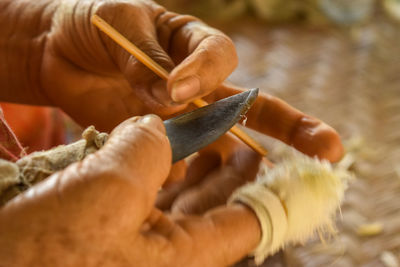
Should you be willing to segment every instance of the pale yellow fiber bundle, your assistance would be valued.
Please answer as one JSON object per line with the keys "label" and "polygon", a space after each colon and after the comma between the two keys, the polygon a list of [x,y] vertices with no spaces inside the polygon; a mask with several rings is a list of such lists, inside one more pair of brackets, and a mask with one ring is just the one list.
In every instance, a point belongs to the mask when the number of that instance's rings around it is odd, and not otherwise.
{"label": "pale yellow fiber bundle", "polygon": [[241,202],[249,206],[256,214],[261,224],[262,238],[259,245],[254,252],[256,263],[261,263],[267,257],[286,245],[292,243],[301,243],[312,237],[315,232],[333,232],[333,220],[342,200],[348,180],[351,176],[347,171],[339,168],[333,168],[330,163],[307,157],[299,153],[294,153],[270,170],[267,166],[263,166],[257,180],[240,188],[232,195],[230,202]]}

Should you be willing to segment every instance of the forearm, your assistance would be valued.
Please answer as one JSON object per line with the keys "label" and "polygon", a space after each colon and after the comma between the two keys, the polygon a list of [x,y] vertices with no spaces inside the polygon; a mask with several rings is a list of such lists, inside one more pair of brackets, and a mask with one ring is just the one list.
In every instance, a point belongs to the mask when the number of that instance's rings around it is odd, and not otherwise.
{"label": "forearm", "polygon": [[52,18],[60,2],[59,0],[0,0],[0,97],[0,101],[4,101],[35,104],[47,104],[46,101],[40,91],[40,81],[39,76],[41,63],[48,32],[50,31],[51,27]]}

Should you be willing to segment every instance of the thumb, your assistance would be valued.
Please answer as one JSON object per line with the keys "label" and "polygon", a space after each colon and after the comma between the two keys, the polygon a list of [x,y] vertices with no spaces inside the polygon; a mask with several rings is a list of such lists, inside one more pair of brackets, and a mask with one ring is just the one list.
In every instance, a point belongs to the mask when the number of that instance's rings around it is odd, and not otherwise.
{"label": "thumb", "polygon": [[[155,178],[154,190],[157,191],[168,175],[171,165],[171,149],[162,120],[157,115],[147,115],[142,117],[134,117],[124,121],[111,132],[109,139],[103,148],[98,152],[105,160],[109,160],[111,164],[118,165],[122,175],[127,175],[132,177],[132,173],[141,176],[149,176]],[[143,179],[142,183],[146,183],[146,187],[151,186],[152,181],[148,179]],[[158,168],[151,168],[155,162]]]}
{"label": "thumb", "polygon": [[[133,117],[123,122],[113,130],[107,142],[101,150],[86,157],[83,161],[68,168],[61,175],[60,182],[55,183],[59,186],[56,191],[60,192],[63,206],[68,207],[65,213],[70,213],[73,217],[88,217],[86,221],[96,221],[96,218],[106,214],[115,218],[114,227],[116,223],[121,228],[137,230],[149,214],[154,204],[158,190],[166,179],[171,167],[172,155],[169,143],[162,120],[153,114],[142,117]],[[101,210],[96,209],[101,206]]]}
{"label": "thumb", "polygon": [[[96,218],[106,214],[117,219],[116,225],[134,230],[139,228],[150,212],[154,204],[158,190],[166,179],[171,167],[172,155],[169,143],[162,120],[153,114],[142,117],[134,117],[125,121],[115,128],[103,148],[97,152],[88,156],[81,162],[73,165],[54,178],[61,180],[55,183],[58,187],[55,191],[59,192],[63,201],[62,206],[67,207],[65,213],[72,215],[70,218],[86,216],[88,221],[96,221]],[[101,210],[96,209],[101,206]]]}
{"label": "thumb", "polygon": [[[64,170],[56,173],[12,200],[3,208],[1,213],[7,218],[14,218],[15,229],[23,229],[27,236],[44,228],[48,234],[61,229],[68,229],[71,238],[78,241],[81,246],[88,244],[87,239],[91,235],[91,241],[95,242],[102,238],[101,242],[107,243],[104,238],[116,238],[120,232],[135,234],[146,218],[154,205],[157,192],[168,175],[171,164],[171,149],[161,119],[153,115],[142,117],[136,117],[126,120],[113,131],[104,147],[95,153],[87,156],[83,161],[72,164]],[[33,222],[27,228],[25,221]],[[109,229],[100,235],[99,230]]]}
{"label": "thumb", "polygon": [[[31,188],[9,202],[2,209],[0,215],[0,229],[7,224],[9,240],[20,240],[25,244],[36,244],[37,240],[29,243],[31,239],[40,237],[47,251],[53,251],[55,243],[60,244],[59,240],[67,240],[70,245],[76,246],[76,251],[86,251],[84,259],[90,258],[91,252],[98,256],[104,251],[116,255],[112,251],[113,246],[120,249],[124,242],[132,240],[153,206],[157,192],[163,182],[167,178],[171,163],[171,151],[161,119],[153,115],[148,116],[131,118],[119,125],[111,134],[109,139],[103,148],[95,153],[87,156],[83,161],[72,164],[66,169],[51,176],[47,179]],[[82,262],[82,253],[74,253],[69,262]],[[67,248],[56,246],[58,252]],[[7,217],[7,221],[2,220]],[[5,235],[4,231],[0,232]]]}

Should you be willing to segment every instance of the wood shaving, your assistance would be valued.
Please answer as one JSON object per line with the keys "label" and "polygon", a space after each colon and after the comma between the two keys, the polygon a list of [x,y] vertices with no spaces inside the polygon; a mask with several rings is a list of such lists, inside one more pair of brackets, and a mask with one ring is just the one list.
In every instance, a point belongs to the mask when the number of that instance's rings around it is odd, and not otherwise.
{"label": "wood shaving", "polygon": [[383,3],[384,10],[388,13],[389,16],[398,21],[400,21],[400,2],[396,0],[384,0]]}
{"label": "wood shaving", "polygon": [[372,223],[360,225],[357,229],[357,235],[364,237],[368,237],[378,235],[382,233],[383,231],[383,227],[382,223],[378,223],[378,222],[376,223]]}
{"label": "wood shaving", "polygon": [[399,263],[398,259],[392,252],[388,251],[385,251],[381,253],[380,258],[381,262],[383,263],[385,267],[399,267]]}

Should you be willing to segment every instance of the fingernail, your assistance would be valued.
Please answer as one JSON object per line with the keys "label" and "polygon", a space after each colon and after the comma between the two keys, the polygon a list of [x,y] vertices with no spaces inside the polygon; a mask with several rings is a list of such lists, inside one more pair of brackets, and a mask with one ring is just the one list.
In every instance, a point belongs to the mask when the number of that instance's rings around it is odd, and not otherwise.
{"label": "fingernail", "polygon": [[344,150],[339,136],[335,130],[326,124],[314,118],[307,117],[303,117],[298,125],[292,138],[292,142],[296,148],[310,156],[316,156],[322,159],[326,159],[332,162],[335,162],[341,159]]}
{"label": "fingernail", "polygon": [[139,122],[149,125],[152,128],[156,128],[156,129],[164,134],[166,133],[165,128],[163,123],[160,117],[158,117],[158,116],[151,114],[143,116],[139,120]]}
{"label": "fingernail", "polygon": [[200,90],[200,82],[198,78],[194,76],[190,76],[186,78],[185,78],[174,83],[172,88],[171,97],[175,102],[183,102],[190,99],[195,97],[196,95]]}

